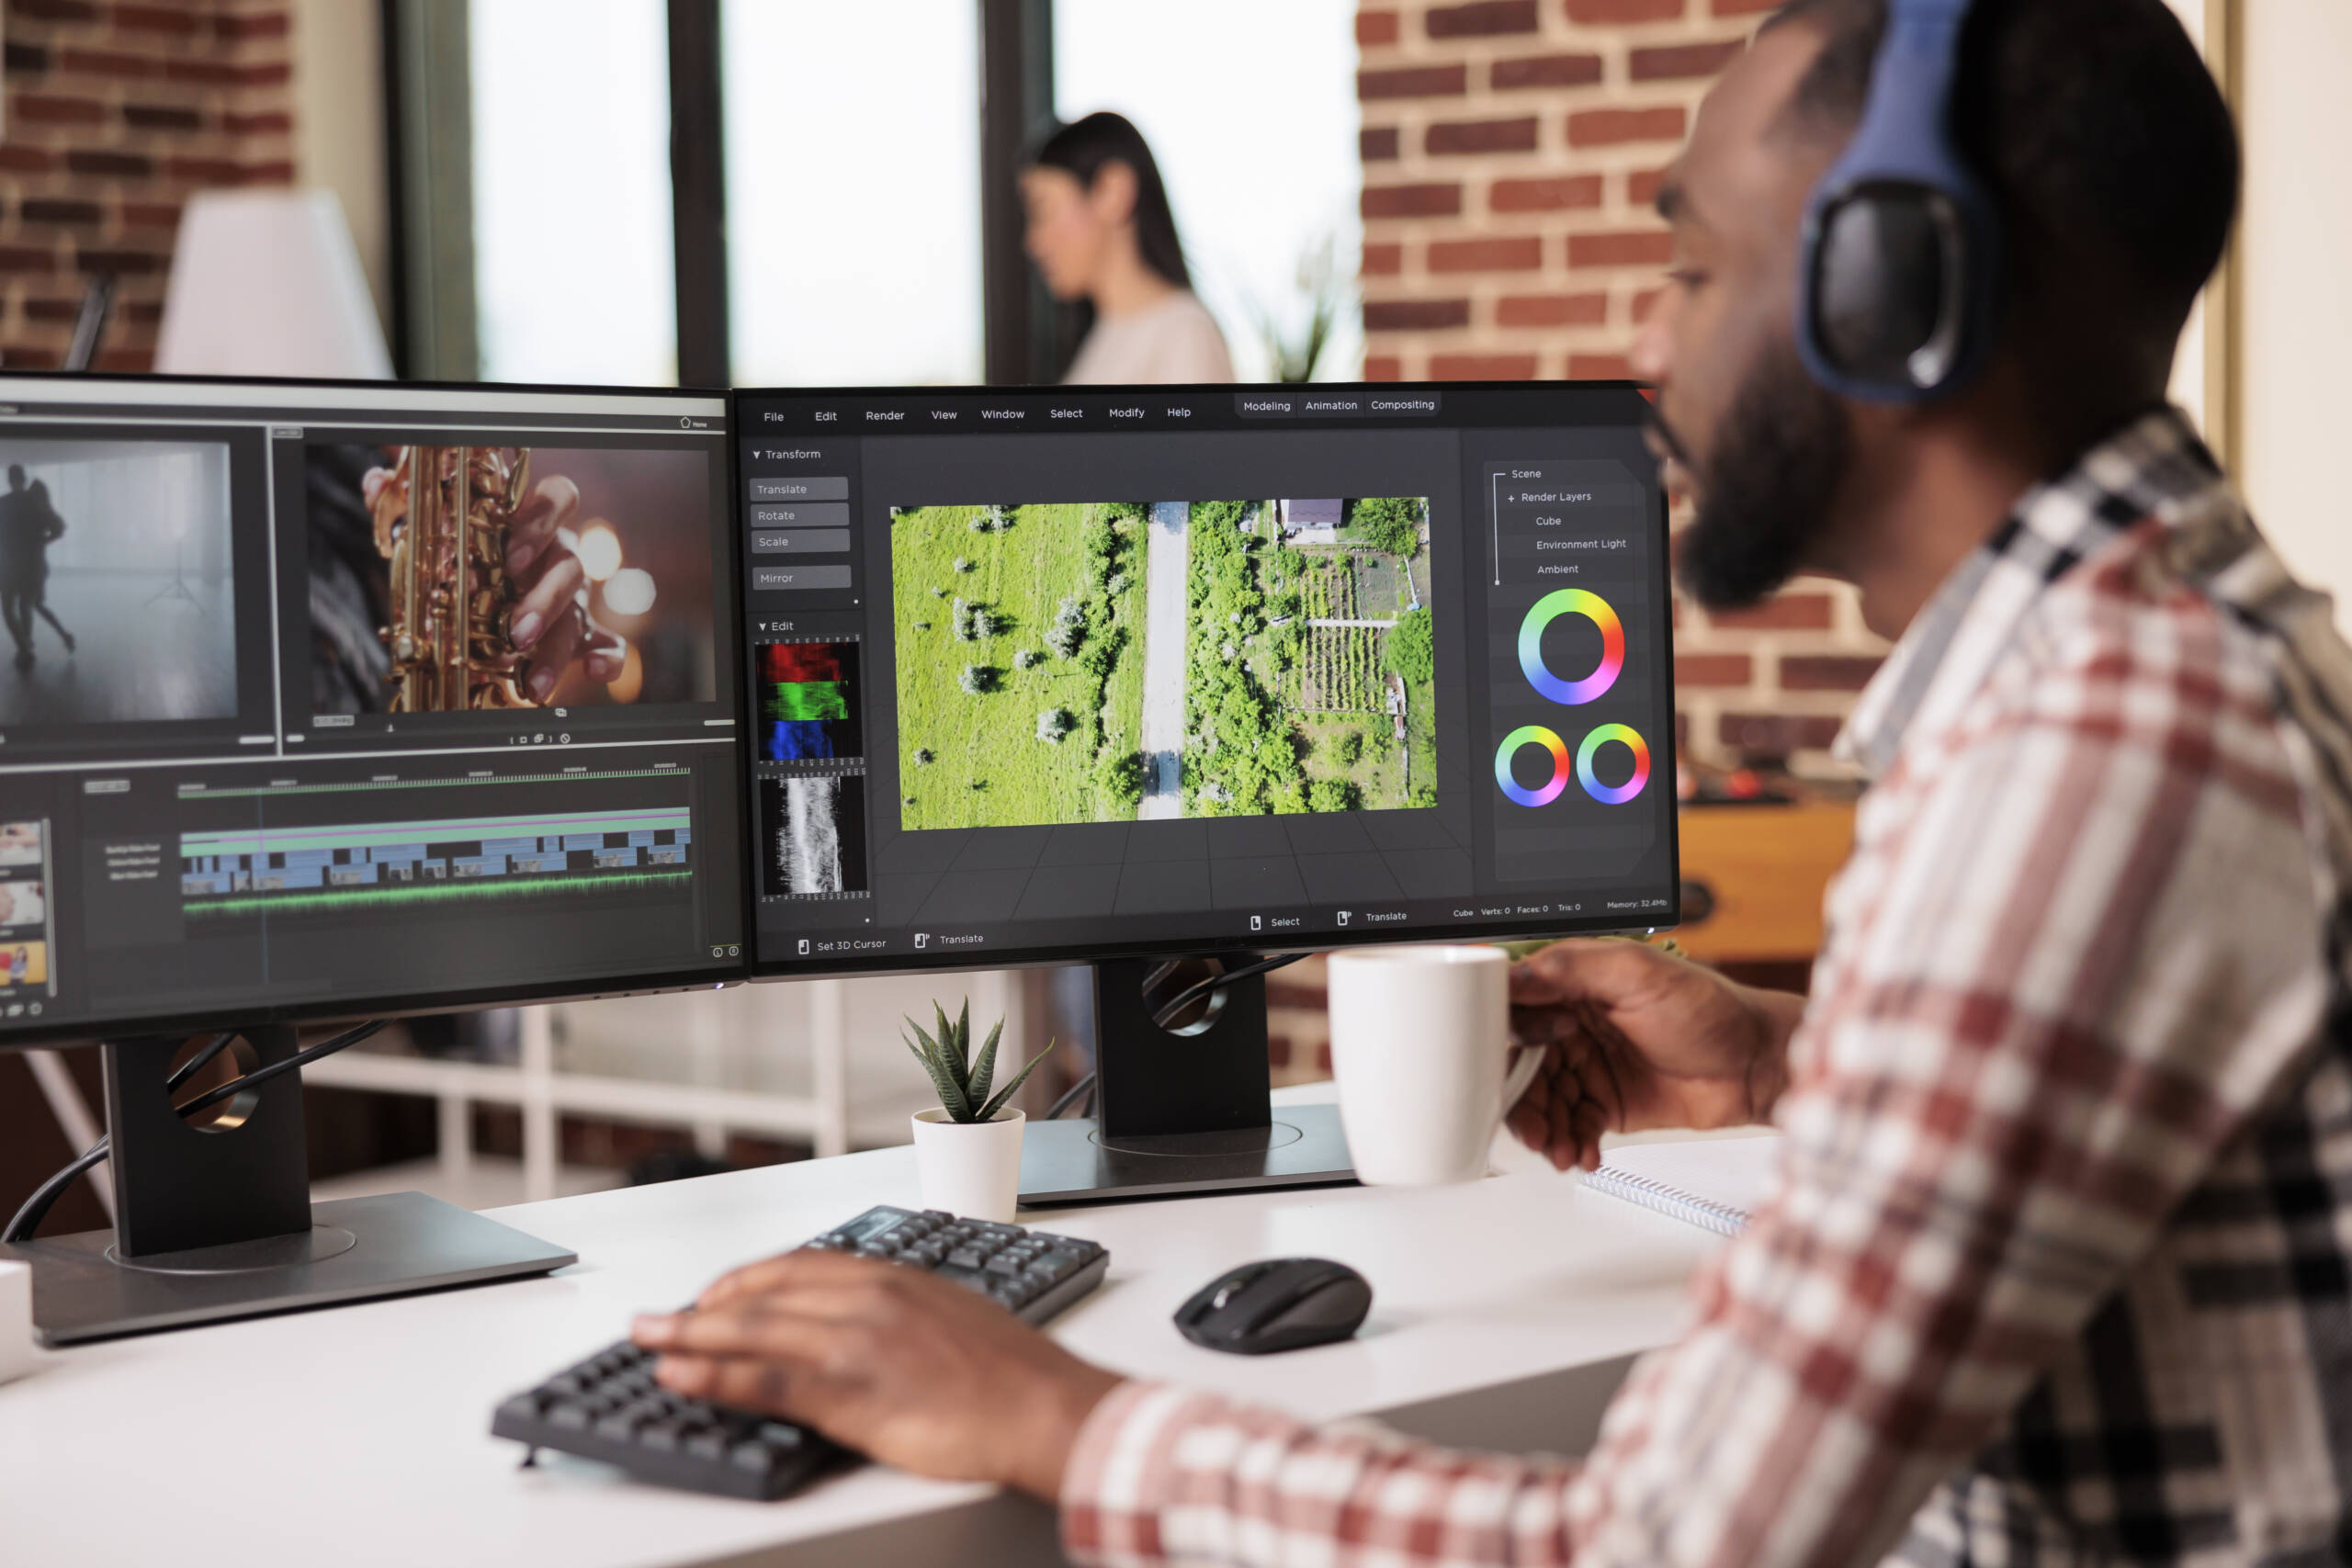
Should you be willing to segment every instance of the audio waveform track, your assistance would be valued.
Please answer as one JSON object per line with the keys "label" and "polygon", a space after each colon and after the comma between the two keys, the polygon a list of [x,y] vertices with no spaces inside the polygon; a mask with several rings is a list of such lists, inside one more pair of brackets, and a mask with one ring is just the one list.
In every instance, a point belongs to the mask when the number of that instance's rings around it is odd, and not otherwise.
{"label": "audio waveform track", "polygon": [[196,916],[238,916],[288,913],[369,912],[401,907],[540,896],[577,897],[619,892],[641,892],[687,888],[694,875],[690,870],[636,872],[604,872],[586,874],[506,876],[492,880],[395,884],[187,899],[184,911]]}
{"label": "audio waveform track", "polygon": [[180,840],[183,906],[190,912],[252,913],[438,902],[451,897],[593,894],[681,886],[691,880],[692,813],[684,806],[514,817],[476,817],[406,822],[293,826],[185,833]]}

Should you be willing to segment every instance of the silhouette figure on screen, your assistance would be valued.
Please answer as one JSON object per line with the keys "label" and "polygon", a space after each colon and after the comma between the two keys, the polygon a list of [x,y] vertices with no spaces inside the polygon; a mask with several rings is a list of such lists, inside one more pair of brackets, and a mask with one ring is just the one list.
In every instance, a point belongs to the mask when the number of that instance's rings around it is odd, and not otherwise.
{"label": "silhouette figure on screen", "polygon": [[17,648],[16,661],[18,670],[30,670],[36,660],[33,638],[35,615],[47,621],[63,640],[68,654],[74,650],[75,639],[46,604],[47,547],[65,532],[65,525],[53,508],[45,482],[36,481],[28,488],[23,465],[12,464],[7,470],[8,491],[0,497],[0,614]]}

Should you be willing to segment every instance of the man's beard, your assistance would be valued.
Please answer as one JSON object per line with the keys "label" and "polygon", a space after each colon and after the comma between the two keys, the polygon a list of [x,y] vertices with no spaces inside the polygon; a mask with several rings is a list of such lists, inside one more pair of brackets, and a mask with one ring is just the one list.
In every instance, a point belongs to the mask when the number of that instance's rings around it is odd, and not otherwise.
{"label": "man's beard", "polygon": [[[1850,461],[1851,434],[1846,409],[1807,374],[1792,344],[1780,343],[1762,349],[1740,387],[1717,434],[1712,458],[1694,477],[1699,491],[1696,517],[1678,543],[1678,574],[1685,590],[1708,609],[1729,610],[1754,605],[1804,569],[1823,565],[1816,546],[1828,529],[1832,502]],[[1686,450],[1669,429],[1665,438],[1679,453]]]}

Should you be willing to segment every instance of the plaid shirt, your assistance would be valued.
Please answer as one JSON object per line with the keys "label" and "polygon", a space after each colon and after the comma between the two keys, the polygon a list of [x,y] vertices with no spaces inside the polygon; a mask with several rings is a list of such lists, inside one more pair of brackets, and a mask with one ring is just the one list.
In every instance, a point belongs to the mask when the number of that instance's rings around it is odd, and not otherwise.
{"label": "plaid shirt", "polygon": [[2302,1566],[2352,1562],[2352,1024],[2344,942],[2352,851],[2352,654],[2332,631],[2328,602],[2290,580],[2187,425],[2166,412],[2149,414],[2024,498],[2001,530],[1944,584],[1867,690],[1841,744],[1876,777],[1827,906],[1830,931],[1792,1054],[1781,1168],[1748,1228],[1702,1273],[1687,1337],[1638,1364],[1584,1463],[1450,1452],[1375,1430],[1325,1427],[1169,1387],[1125,1386],[1091,1417],[1064,1484],[1065,1546],[1090,1562],[1696,1564],[1994,1564],[2128,1561]]}

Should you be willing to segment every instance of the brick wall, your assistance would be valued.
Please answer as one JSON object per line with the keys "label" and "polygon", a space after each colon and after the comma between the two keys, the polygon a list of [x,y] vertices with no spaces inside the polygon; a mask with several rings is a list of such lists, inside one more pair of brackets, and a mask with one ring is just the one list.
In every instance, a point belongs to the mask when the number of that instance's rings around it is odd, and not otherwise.
{"label": "brick wall", "polygon": [[282,0],[6,0],[6,138],[0,144],[0,359],[9,367],[54,367],[65,349],[87,278],[108,272],[119,277],[116,310],[100,365],[106,369],[143,370],[151,364],[175,226],[187,196],[204,187],[293,182],[289,3]]}
{"label": "brick wall", "polygon": [[[1363,126],[1366,374],[1369,378],[1623,378],[1634,324],[1660,283],[1669,243],[1651,207],[1658,175],[1675,155],[1701,96],[1774,0],[1363,0],[1357,17]],[[1687,603],[1677,606],[1677,679],[1684,747],[1698,761],[1721,763],[1755,756],[1791,756],[1801,770],[1827,770],[1824,750],[1883,649],[1863,628],[1849,592],[1811,581],[1746,615],[1710,616]]]}

